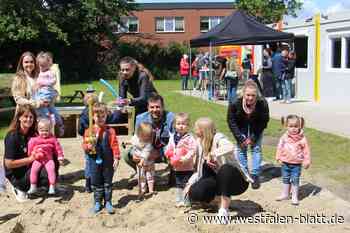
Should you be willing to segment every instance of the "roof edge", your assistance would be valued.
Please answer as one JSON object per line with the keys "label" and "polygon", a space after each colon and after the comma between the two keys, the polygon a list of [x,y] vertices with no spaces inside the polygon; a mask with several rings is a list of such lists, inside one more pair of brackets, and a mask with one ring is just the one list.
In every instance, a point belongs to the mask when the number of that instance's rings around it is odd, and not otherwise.
{"label": "roof edge", "polygon": [[173,2],[169,3],[137,3],[139,9],[142,10],[162,10],[183,9],[233,9],[233,2]]}

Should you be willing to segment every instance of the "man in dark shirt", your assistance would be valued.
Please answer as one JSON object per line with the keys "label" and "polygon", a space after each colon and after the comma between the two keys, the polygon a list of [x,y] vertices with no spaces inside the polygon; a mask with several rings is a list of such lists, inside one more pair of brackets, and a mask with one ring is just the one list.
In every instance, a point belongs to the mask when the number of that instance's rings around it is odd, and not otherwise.
{"label": "man in dark shirt", "polygon": [[[137,115],[147,111],[147,101],[150,95],[158,93],[154,86],[147,73],[140,69],[135,59],[129,57],[125,57],[120,60],[120,70],[119,95],[123,102],[123,104],[127,104],[131,106],[135,106],[135,114]],[[127,95],[128,91],[133,97],[128,100]]]}
{"label": "man in dark shirt", "polygon": [[272,60],[272,70],[275,80],[275,94],[276,100],[282,99],[282,86],[283,76],[285,72],[287,65],[286,67],[287,62],[286,61],[288,53],[288,51],[287,49],[283,49],[281,53],[278,51],[273,55]]}

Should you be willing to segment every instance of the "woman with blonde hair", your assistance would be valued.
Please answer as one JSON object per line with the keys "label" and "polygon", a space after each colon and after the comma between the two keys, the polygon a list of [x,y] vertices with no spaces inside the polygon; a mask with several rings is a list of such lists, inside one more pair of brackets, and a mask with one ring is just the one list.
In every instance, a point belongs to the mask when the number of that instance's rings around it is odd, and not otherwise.
{"label": "woman with blonde hair", "polygon": [[35,81],[37,77],[38,73],[38,68],[36,64],[36,60],[34,54],[30,52],[24,52],[21,56],[18,63],[16,74],[13,80],[11,90],[12,94],[17,105],[22,105],[29,104],[36,108],[41,106],[45,106],[46,103],[43,101],[36,101],[32,99],[32,95],[34,91]]}
{"label": "woman with blonde hair", "polygon": [[269,108],[265,99],[261,97],[256,82],[250,79],[251,80],[246,81],[242,91],[242,97],[238,98],[236,102],[229,104],[227,116],[227,121],[230,129],[237,142],[237,157],[244,171],[248,173],[248,167],[247,152],[249,146],[252,153],[252,167],[251,174],[254,181],[251,188],[256,189],[260,188],[259,176],[261,171],[260,167],[262,159],[262,153],[261,144],[264,130],[267,126],[269,119]]}
{"label": "woman with blonde hair", "polygon": [[191,177],[185,189],[191,202],[210,202],[217,196],[221,197],[220,198],[218,215],[224,217],[222,224],[223,223],[227,223],[228,211],[230,204],[230,196],[235,195],[239,195],[245,192],[249,185],[250,178],[243,173],[235,159],[234,154],[234,146],[224,134],[216,131],[216,127],[213,121],[209,118],[205,117],[198,119],[195,123],[194,130],[197,140],[198,145],[195,165],[196,171]]}

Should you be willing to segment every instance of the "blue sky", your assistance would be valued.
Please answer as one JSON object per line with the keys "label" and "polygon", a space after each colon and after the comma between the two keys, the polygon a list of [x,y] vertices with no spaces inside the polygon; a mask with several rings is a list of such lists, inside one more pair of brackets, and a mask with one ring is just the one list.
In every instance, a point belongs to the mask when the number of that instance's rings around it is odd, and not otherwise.
{"label": "blue sky", "polygon": [[[313,15],[318,12],[324,13],[325,14],[342,11],[346,10],[350,10],[350,0],[303,0],[304,3],[303,8],[298,14],[298,18],[303,19],[307,18]],[[149,2],[204,2],[234,2],[231,0],[136,0],[136,2],[144,3]]]}

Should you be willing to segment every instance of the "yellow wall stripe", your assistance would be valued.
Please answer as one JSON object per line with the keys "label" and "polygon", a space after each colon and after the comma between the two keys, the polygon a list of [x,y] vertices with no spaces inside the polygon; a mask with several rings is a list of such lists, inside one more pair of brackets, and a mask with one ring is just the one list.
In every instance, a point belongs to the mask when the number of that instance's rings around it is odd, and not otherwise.
{"label": "yellow wall stripe", "polygon": [[314,98],[315,102],[319,102],[320,100],[320,56],[321,49],[320,46],[320,13],[317,13],[314,18],[315,26],[315,67],[314,65],[315,70],[314,75],[315,73],[314,82]]}

